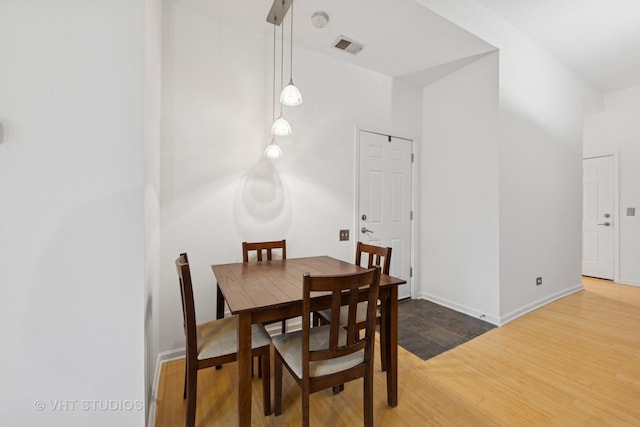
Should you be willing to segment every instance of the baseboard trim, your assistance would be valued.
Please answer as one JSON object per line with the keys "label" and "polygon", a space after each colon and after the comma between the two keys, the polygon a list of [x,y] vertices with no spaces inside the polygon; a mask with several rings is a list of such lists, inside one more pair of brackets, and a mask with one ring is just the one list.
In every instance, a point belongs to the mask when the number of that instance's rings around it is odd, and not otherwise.
{"label": "baseboard trim", "polygon": [[617,283],[625,285],[640,287],[640,282],[632,281],[633,280],[620,279]]}
{"label": "baseboard trim", "polygon": [[480,310],[444,299],[428,293],[422,293],[418,295],[418,299],[425,299],[465,314],[498,326],[502,326],[518,318],[519,317],[535,310],[554,301],[582,290],[584,289],[582,283],[545,297],[523,306],[502,316],[497,316],[484,313]]}
{"label": "baseboard trim", "polygon": [[157,358],[152,388],[152,397],[149,412],[147,427],[155,427],[156,423],[156,416],[158,393],[159,384],[162,366],[165,363],[184,358],[186,349],[187,348],[183,347],[181,348],[159,353]]}
{"label": "baseboard trim", "polygon": [[572,294],[580,291],[584,289],[583,285],[581,283],[574,286],[555,293],[523,306],[506,314],[500,318],[501,326],[506,324],[526,314],[544,306],[552,302]]}
{"label": "baseboard trim", "polygon": [[[187,348],[183,347],[159,353],[157,358],[152,387],[152,398],[150,404],[147,427],[155,427],[156,423],[156,417],[157,405],[159,382],[163,364],[184,358],[186,349]],[[286,325],[288,331],[300,330],[302,325],[302,321],[301,317],[290,319],[288,319]],[[281,333],[281,327],[279,322],[277,322],[266,326],[267,332],[272,335],[277,335]]]}
{"label": "baseboard trim", "polygon": [[424,299],[462,313],[479,319],[500,327],[500,320],[496,315],[487,314],[480,310],[445,299],[436,296],[428,293],[420,293],[417,299]]}

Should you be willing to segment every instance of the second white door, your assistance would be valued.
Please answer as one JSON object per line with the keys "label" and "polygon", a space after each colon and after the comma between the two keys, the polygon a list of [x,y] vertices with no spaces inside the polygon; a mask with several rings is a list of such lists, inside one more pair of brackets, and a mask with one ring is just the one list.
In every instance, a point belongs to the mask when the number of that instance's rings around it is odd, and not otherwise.
{"label": "second white door", "polygon": [[613,198],[614,181],[612,156],[605,156],[601,157],[583,159],[583,234],[582,275],[613,280],[614,272],[614,235]]}
{"label": "second white door", "polygon": [[405,279],[408,283],[399,288],[399,298],[411,297],[411,227],[412,141],[405,139],[364,131],[359,131],[359,164],[358,227],[357,231],[358,239],[363,242],[392,248],[390,275]]}

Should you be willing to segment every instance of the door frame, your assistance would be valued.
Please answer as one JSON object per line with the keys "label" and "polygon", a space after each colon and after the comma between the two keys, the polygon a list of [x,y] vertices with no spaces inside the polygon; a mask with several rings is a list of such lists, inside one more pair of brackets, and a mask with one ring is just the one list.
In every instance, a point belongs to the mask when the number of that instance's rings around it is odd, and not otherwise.
{"label": "door frame", "polygon": [[[410,298],[413,299],[418,293],[416,287],[417,277],[419,277],[419,266],[417,262],[417,255],[418,245],[417,241],[418,229],[417,225],[419,216],[417,199],[419,182],[418,178],[419,164],[418,137],[414,137],[398,132],[393,132],[370,126],[362,126],[356,125],[354,139],[355,143],[354,152],[354,161],[355,165],[354,170],[355,175],[354,180],[354,210],[353,215],[354,221],[353,225],[354,233],[354,237],[358,235],[359,214],[360,162],[360,132],[362,131],[412,141],[412,152],[414,157],[411,169],[411,209],[413,213],[413,218],[410,222],[410,248],[411,252],[410,256],[412,273],[410,278],[406,278],[410,293]],[[356,237],[352,244],[354,252],[355,247]]]}
{"label": "door frame", "polygon": [[619,284],[619,232],[620,228],[619,207],[619,154],[617,150],[613,151],[593,153],[583,153],[583,168],[584,166],[584,160],[603,157],[612,157],[613,163],[613,214],[612,212],[613,220],[615,225],[613,233],[613,281]]}

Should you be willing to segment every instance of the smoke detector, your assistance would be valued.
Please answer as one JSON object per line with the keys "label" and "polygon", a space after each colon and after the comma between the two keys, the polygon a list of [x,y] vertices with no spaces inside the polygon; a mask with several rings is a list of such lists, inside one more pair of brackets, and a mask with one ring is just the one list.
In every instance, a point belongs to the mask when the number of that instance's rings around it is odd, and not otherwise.
{"label": "smoke detector", "polygon": [[333,47],[350,53],[354,55],[358,54],[363,48],[362,44],[352,39],[346,37],[342,35],[340,35],[333,44]]}
{"label": "smoke detector", "polygon": [[317,11],[312,15],[311,19],[312,25],[316,28],[321,29],[327,26],[328,22],[329,22],[329,18],[328,14],[322,11]]}

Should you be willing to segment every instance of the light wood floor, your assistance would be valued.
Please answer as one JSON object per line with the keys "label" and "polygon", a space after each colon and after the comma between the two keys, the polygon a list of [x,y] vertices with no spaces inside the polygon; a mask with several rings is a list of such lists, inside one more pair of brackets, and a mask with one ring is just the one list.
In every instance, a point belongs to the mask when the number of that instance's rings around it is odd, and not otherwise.
{"label": "light wood floor", "polygon": [[[399,347],[399,406],[393,409],[386,406],[385,375],[379,369],[379,358],[376,356],[375,401],[375,425],[383,426],[640,426],[640,289],[584,277],[585,290],[557,301],[425,362]],[[232,426],[236,424],[235,364],[230,364],[219,370],[208,369],[199,372],[197,426]],[[356,426],[362,424],[362,380],[347,383],[343,393],[333,397],[329,389],[311,396],[311,424],[317,426]],[[183,426],[184,403],[182,399],[184,362],[179,361],[165,364],[160,379],[156,427]],[[262,413],[260,381],[254,378],[252,421],[255,426],[300,426],[300,402],[298,388],[284,371],[283,415],[264,417]]]}

